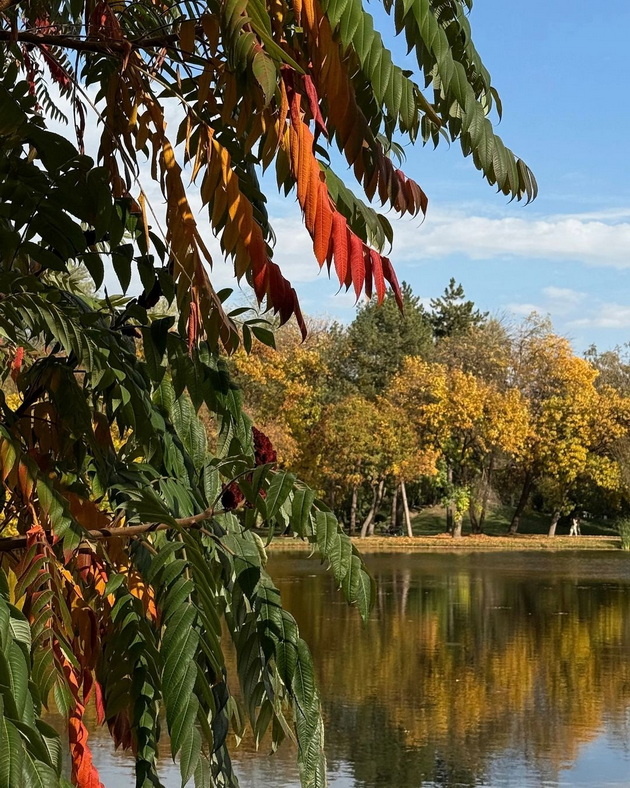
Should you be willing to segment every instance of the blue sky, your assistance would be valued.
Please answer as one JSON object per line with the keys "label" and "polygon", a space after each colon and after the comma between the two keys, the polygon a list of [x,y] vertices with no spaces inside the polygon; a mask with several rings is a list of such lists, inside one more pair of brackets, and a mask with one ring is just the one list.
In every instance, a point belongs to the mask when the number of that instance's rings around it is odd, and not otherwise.
{"label": "blue sky", "polygon": [[[604,349],[630,340],[630,144],[628,140],[630,63],[627,53],[627,32],[630,27],[630,3],[624,0],[603,3],[532,0],[518,3],[505,0],[477,0],[471,16],[474,39],[502,97],[505,112],[498,130],[506,143],[533,168],[540,186],[539,198],[529,206],[508,202],[503,195],[497,195],[475,169],[470,159],[463,159],[459,147],[408,148],[404,170],[417,180],[430,197],[429,212],[425,223],[392,220],[396,236],[392,258],[400,279],[408,280],[417,294],[426,299],[439,295],[452,275],[462,282],[467,293],[482,309],[519,319],[534,309],[551,316],[558,331],[570,337],[578,351],[593,343]],[[299,214],[293,198],[282,200],[271,195],[270,211],[278,237],[276,256],[288,277],[294,281],[306,312],[351,320],[353,299],[336,291],[336,285],[318,272],[305,235],[299,228]],[[401,61],[406,61],[403,42],[391,36],[388,41]],[[391,21],[371,5],[383,29],[391,29]]]}

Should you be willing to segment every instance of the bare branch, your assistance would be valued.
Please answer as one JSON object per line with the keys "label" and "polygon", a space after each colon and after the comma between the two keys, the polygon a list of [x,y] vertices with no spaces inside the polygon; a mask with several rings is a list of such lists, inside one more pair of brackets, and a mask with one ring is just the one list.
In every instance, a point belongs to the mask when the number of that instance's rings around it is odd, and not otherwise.
{"label": "bare branch", "polygon": [[[114,538],[130,538],[147,533],[180,528],[189,528],[210,519],[216,515],[225,513],[225,510],[216,510],[212,507],[190,517],[175,519],[175,526],[170,523],[147,523],[85,531],[85,539],[100,540]],[[0,538],[0,553],[26,547],[27,541],[25,536]],[[51,543],[54,535],[49,530],[46,534]]]}
{"label": "bare branch", "polygon": [[[37,33],[25,31],[0,30],[0,41],[16,41],[37,46],[38,45],[54,46],[68,49],[106,54],[114,54],[127,55],[130,50],[149,49],[171,47],[179,42],[179,35],[175,33],[166,35],[150,35],[135,39],[91,38],[87,39],[64,35],[56,34]],[[199,26],[199,34],[204,33]]]}

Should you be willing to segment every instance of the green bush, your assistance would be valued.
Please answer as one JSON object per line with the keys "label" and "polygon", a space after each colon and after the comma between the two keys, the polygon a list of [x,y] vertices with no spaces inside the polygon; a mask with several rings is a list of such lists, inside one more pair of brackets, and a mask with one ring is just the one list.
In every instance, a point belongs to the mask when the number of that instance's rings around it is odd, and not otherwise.
{"label": "green bush", "polygon": [[624,550],[630,550],[630,517],[626,517],[618,520],[616,524],[617,531],[621,539],[621,548]]}

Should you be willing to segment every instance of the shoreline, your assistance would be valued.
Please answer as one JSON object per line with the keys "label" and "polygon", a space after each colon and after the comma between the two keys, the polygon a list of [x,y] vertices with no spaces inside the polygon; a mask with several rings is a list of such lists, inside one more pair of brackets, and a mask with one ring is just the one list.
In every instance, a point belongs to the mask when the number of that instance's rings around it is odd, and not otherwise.
{"label": "shoreline", "polygon": [[[440,535],[430,536],[402,537],[390,536],[353,537],[352,542],[361,553],[388,552],[473,552],[530,551],[550,552],[559,551],[600,551],[621,552],[619,536],[572,536],[520,535],[506,536],[466,535],[455,539],[448,535]],[[291,551],[312,549],[313,545],[301,540],[289,537],[277,537],[266,547],[268,551]]]}

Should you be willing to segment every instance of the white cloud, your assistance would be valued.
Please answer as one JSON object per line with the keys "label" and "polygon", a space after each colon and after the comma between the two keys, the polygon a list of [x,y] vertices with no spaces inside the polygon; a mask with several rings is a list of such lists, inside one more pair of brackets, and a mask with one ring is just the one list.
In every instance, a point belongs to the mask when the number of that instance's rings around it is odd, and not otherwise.
{"label": "white cloud", "polygon": [[568,308],[572,308],[582,303],[587,296],[586,293],[567,288],[561,288],[553,286],[549,286],[542,289],[542,293],[549,301],[558,306],[564,306]]}
{"label": "white cloud", "polygon": [[516,315],[527,316],[533,313],[533,312],[542,313],[549,311],[542,306],[530,303],[510,303],[505,305],[505,309],[506,309]]}
{"label": "white cloud", "polygon": [[630,221],[614,221],[619,217],[625,217],[630,212],[621,209],[606,216],[615,215],[608,222],[576,216],[557,216],[541,218],[494,218],[451,211],[431,212],[422,226],[406,222],[396,222],[394,226],[395,238],[395,259],[410,261],[459,255],[475,260],[511,257],[580,262],[593,266],[630,267]]}
{"label": "white cloud", "polygon": [[568,325],[571,327],[580,328],[626,329],[630,327],[630,306],[614,303],[600,303],[590,316],[585,317],[571,321]]}
{"label": "white cloud", "polygon": [[625,219],[630,219],[630,208],[614,208],[597,211],[555,215],[547,218],[554,219],[576,219],[582,221],[602,221],[608,223],[613,223]]}
{"label": "white cloud", "polygon": [[[582,309],[583,303],[587,297],[586,293],[568,288],[564,288],[553,286],[546,286],[541,289],[541,299],[539,303],[510,303],[505,305],[505,309],[516,315],[527,316],[534,312],[551,315],[554,319],[561,318],[570,318],[578,308]],[[569,325],[576,326],[578,322],[574,321]]]}
{"label": "white cloud", "polygon": [[564,326],[569,329],[630,329],[630,306],[613,302],[605,302],[600,299],[596,299],[590,302],[585,310],[586,294],[566,288],[548,287],[543,287],[540,293],[544,296],[538,304],[530,303],[510,303],[505,305],[505,309],[513,314],[520,316],[527,316],[534,312],[541,314],[548,314],[555,320],[559,318],[564,322]]}

